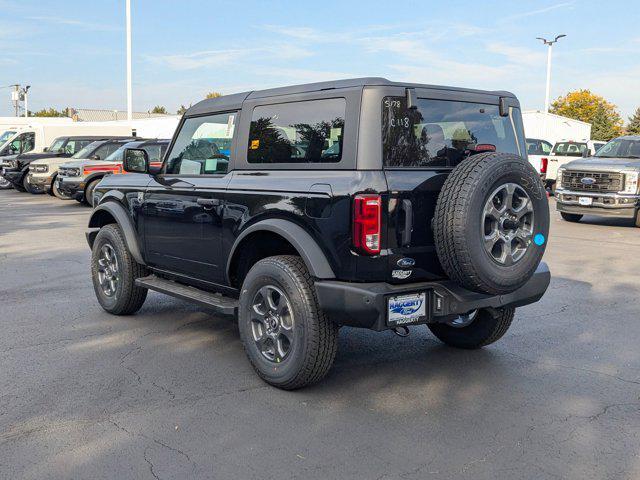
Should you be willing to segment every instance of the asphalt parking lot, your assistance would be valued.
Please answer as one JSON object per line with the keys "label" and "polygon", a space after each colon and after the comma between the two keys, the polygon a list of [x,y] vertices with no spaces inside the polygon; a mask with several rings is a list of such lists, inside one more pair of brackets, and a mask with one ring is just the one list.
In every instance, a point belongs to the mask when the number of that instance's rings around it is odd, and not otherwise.
{"label": "asphalt parking lot", "polygon": [[546,259],[554,275],[550,289],[540,303],[518,310],[514,324],[501,342],[480,351],[458,351],[440,345],[424,327],[413,328],[409,338],[343,328],[335,366],[322,384],[296,392],[278,391],[259,380],[246,360],[234,323],[175,299],[151,292],[143,309],[133,317],[113,317],[102,310],[95,300],[88,269],[89,251],[83,234],[90,210],[75,202],[0,190],[0,478],[87,478],[388,479],[640,479],[640,281],[640,231],[626,221],[586,218],[582,224],[566,224],[554,211]]}

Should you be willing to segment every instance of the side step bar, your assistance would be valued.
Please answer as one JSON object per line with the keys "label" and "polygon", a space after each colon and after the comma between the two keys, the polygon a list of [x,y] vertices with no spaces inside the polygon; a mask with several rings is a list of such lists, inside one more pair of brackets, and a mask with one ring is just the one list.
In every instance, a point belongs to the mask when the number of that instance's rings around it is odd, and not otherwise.
{"label": "side step bar", "polygon": [[177,283],[177,282],[165,279],[152,274],[146,277],[139,278],[135,280],[137,286],[145,288],[188,301],[214,310],[222,315],[237,316],[238,300],[218,294],[199,289],[198,288]]}

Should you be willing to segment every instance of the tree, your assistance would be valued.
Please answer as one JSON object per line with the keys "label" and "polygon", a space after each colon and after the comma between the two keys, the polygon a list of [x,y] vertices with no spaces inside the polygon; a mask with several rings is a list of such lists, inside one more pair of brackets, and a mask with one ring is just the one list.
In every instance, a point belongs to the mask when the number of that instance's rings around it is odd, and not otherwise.
{"label": "tree", "polygon": [[176,111],[177,115],[183,115],[191,105],[188,107],[184,106],[186,105],[181,105],[179,109]]}
{"label": "tree", "polygon": [[155,114],[167,114],[167,111],[165,107],[164,106],[156,105],[151,111],[150,113]]}
{"label": "tree", "polygon": [[552,113],[593,124],[595,120],[599,125],[592,127],[592,139],[596,139],[593,132],[597,130],[600,136],[613,134],[614,138],[622,133],[622,119],[617,110],[616,106],[606,100],[601,96],[594,94],[589,89],[584,89],[571,92],[564,96],[557,99],[552,103],[550,111]]}
{"label": "tree", "polygon": [[34,113],[29,113],[30,116],[37,117],[69,117],[70,113],[68,108],[66,108],[61,111],[59,111],[52,107],[40,110]]}
{"label": "tree", "polygon": [[597,140],[608,141],[620,135],[621,133],[620,126],[616,124],[614,119],[609,115],[603,105],[598,105],[591,121],[592,125],[591,136],[592,140]]}
{"label": "tree", "polygon": [[214,91],[210,91],[212,92],[207,93],[205,97],[207,99],[208,99],[220,97],[223,95],[221,93]]}
{"label": "tree", "polygon": [[636,110],[633,116],[629,118],[629,123],[627,126],[626,130],[628,134],[636,135],[640,135],[640,107],[636,109]]}

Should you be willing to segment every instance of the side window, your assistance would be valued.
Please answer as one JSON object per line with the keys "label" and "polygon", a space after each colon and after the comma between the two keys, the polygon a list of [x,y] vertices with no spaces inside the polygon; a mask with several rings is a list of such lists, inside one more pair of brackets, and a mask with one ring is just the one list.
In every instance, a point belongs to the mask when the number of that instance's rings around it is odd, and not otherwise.
{"label": "side window", "polygon": [[24,134],[20,136],[20,140],[21,144],[18,148],[19,152],[22,153],[30,152],[35,146],[35,134],[31,132]]}
{"label": "side window", "polygon": [[541,149],[544,155],[548,155],[550,154],[553,147],[552,146],[549,142],[543,141],[541,141]]}
{"label": "side window", "polygon": [[161,161],[161,150],[160,145],[149,145],[142,148],[147,152],[150,163],[151,162],[156,163],[157,163]]}
{"label": "side window", "polygon": [[91,156],[92,157],[99,157],[100,160],[104,160],[108,155],[114,151],[116,150],[119,145],[115,144],[105,144],[98,148]]}
{"label": "side window", "polygon": [[346,102],[344,98],[307,101],[273,105],[259,106],[254,109],[250,126],[248,152],[248,163],[316,163],[337,162],[341,160]]}
{"label": "side window", "polygon": [[183,124],[166,163],[165,174],[201,175],[210,174],[222,174],[227,172],[232,141],[236,122],[237,112],[187,118]]}

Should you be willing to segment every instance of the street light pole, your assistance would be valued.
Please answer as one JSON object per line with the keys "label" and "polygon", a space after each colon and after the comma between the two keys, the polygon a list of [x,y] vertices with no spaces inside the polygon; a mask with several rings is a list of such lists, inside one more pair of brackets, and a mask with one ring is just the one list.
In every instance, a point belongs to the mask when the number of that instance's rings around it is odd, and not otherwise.
{"label": "street light pole", "polygon": [[131,0],[126,0],[126,37],[127,59],[127,117],[128,121],[132,121],[132,75],[131,71],[132,67],[131,50]]}
{"label": "street light pole", "polygon": [[547,65],[546,86],[545,97],[545,101],[544,112],[547,113],[549,112],[550,95],[551,65],[552,50],[553,44],[557,43],[559,39],[566,36],[564,33],[560,35],[556,36],[554,40],[548,40],[544,38],[538,37],[536,38],[541,41],[548,46]]}

